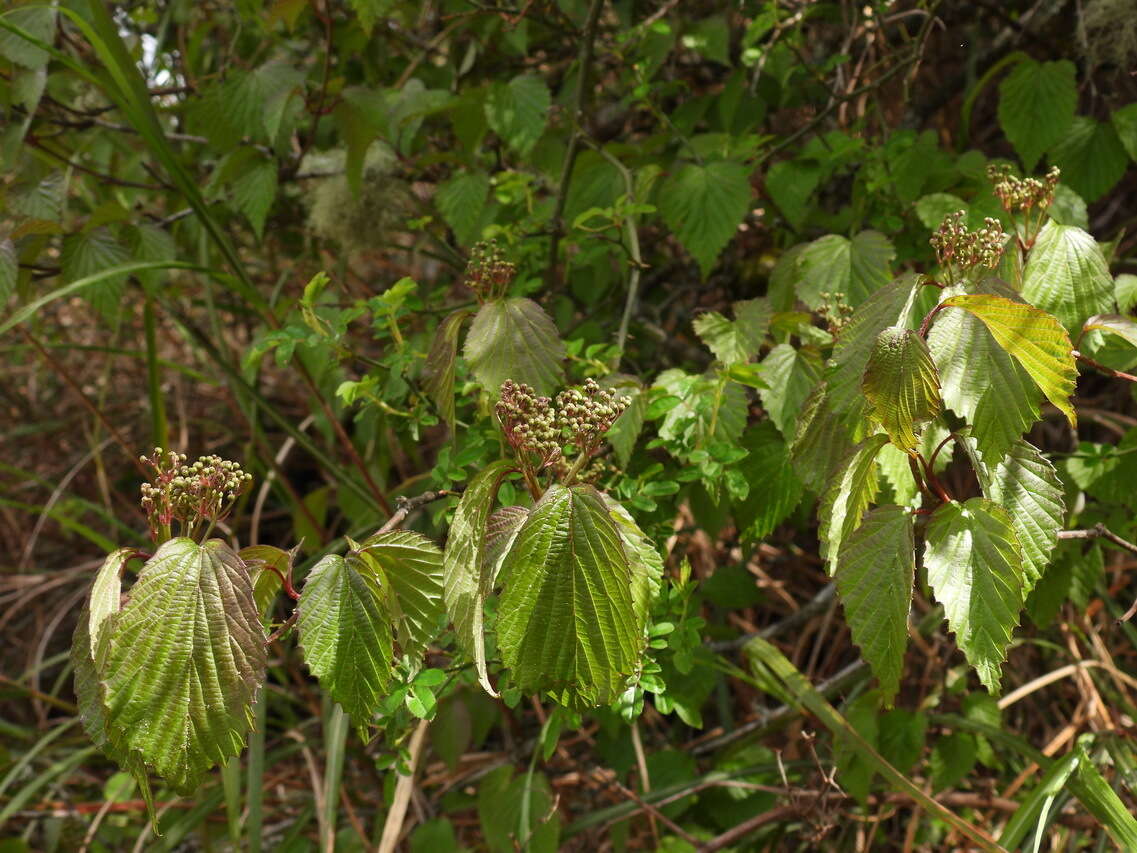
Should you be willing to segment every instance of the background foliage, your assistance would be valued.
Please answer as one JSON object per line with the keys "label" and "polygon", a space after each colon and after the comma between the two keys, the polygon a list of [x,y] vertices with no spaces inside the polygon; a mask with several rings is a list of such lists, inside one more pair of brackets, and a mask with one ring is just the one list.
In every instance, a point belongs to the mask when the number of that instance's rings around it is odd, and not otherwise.
{"label": "background foliage", "polygon": [[[1133,840],[1133,627],[1119,618],[1132,600],[1137,408],[1126,373],[1137,363],[1132,195],[1137,187],[1137,25],[1120,2],[531,2],[279,2],[103,4],[99,2],[15,3],[0,16],[0,283],[4,428],[0,437],[1,841],[13,850],[130,849],[453,849],[955,849],[976,831],[1011,849],[1102,849]],[[434,639],[424,669],[397,665],[389,637],[367,637],[379,666],[365,683],[343,677],[334,649],[356,626],[301,617],[298,640],[271,643],[249,748],[185,797],[155,781],[160,838],[152,837],[136,782],[96,752],[77,724],[69,639],[107,552],[148,548],[134,459],[155,445],[240,459],[257,481],[218,533],[237,544],[300,548],[295,573],[313,613],[339,600],[328,591],[357,577],[345,537],[365,542],[405,498],[466,485],[503,455],[490,395],[508,378],[550,393],[594,377],[630,396],[599,480],[662,555],[666,579],[651,610],[647,665],[619,703],[579,713],[512,689],[490,699],[463,655],[482,613]],[[896,445],[918,447],[956,503],[930,521],[908,629],[908,599],[889,601],[889,641],[864,609],[913,579],[910,505],[920,501],[903,453],[883,439],[836,478],[849,438],[824,427],[815,390],[824,377],[836,411],[862,414],[892,393],[860,382],[870,350],[847,345],[871,306],[908,287],[913,329],[937,299],[907,273],[945,277],[928,238],[957,209],[973,229],[990,216],[1012,226],[985,172],[995,162],[1029,175],[1058,165],[1062,180],[1029,255],[1010,252],[996,273],[1060,324],[1099,367],[1034,385],[1037,368],[985,341],[981,309],[1002,291],[955,294],[975,311],[942,310],[927,334],[945,404],[974,427],[974,438],[934,455],[933,402],[877,417]],[[940,611],[944,560],[969,512],[997,554],[1019,547],[1030,596],[1001,602],[998,583],[968,611]],[[451,498],[425,504],[366,554],[413,548],[423,577],[439,568],[435,545],[462,530]],[[482,312],[464,269],[476,243],[491,237],[516,270]],[[427,601],[417,618],[357,583],[358,613],[389,613],[404,650],[436,613]],[[1084,532],[1032,550],[1016,516]],[[1011,459],[1035,479],[977,481],[984,454]],[[966,354],[1004,372],[985,377],[942,355],[948,342],[967,338]],[[213,762],[172,754],[169,774],[185,781]],[[272,625],[288,617],[292,601],[254,602]],[[525,503],[523,482],[505,482],[502,504]],[[884,379],[926,390],[928,370]],[[492,631],[487,652],[493,684],[503,677]],[[170,549],[168,571],[204,565]],[[1008,614],[970,632],[968,618],[989,619],[996,601]],[[925,364],[910,333],[903,364]],[[856,570],[881,563],[893,585]]]}

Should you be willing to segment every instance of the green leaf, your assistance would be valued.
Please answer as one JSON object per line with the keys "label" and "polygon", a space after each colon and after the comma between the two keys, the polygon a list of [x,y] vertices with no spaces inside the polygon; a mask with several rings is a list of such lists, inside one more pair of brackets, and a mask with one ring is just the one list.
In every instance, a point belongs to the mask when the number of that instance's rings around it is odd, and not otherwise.
{"label": "green leaf", "polygon": [[[985,324],[975,316],[965,311],[940,311],[930,330],[927,341],[940,376],[942,397],[948,408],[972,424],[972,433],[984,458],[999,459],[1040,416],[1040,391],[1025,369],[995,341]],[[954,289],[950,295],[959,295]]]}
{"label": "green leaf", "polygon": [[489,584],[491,588],[505,581],[499,574],[502,563],[529,513],[529,509],[521,506],[504,506],[493,512],[489,517],[486,524],[485,547],[485,558],[490,576]]}
{"label": "green leaf", "polygon": [[635,671],[644,643],[644,625],[632,596],[632,572],[618,532],[602,497],[591,486],[566,487],[555,483],[535,505],[504,562],[501,574],[509,579],[499,605],[498,641],[504,664],[511,669],[515,684],[525,692],[552,692],[563,704],[598,705],[613,701],[623,690],[626,679]]}
{"label": "green leaf", "polygon": [[392,0],[349,0],[349,5],[358,18],[361,28],[370,37],[376,23],[385,16],[389,14],[394,4]]}
{"label": "green leaf", "polygon": [[1049,160],[1062,171],[1062,182],[1074,190],[1088,203],[1096,201],[1112,189],[1125,173],[1129,163],[1127,153],[1112,124],[1099,122],[1087,116],[1077,116],[1064,136],[1049,151]]}
{"label": "green leaf", "polygon": [[686,164],[668,179],[659,189],[659,208],[664,221],[697,263],[704,279],[708,276],[718,256],[734,235],[750,207],[752,192],[749,181],[751,169],[743,163],[721,160],[702,165]]}
{"label": "green leaf", "polygon": [[1137,102],[1125,106],[1113,112],[1110,119],[1119,140],[1132,159],[1137,161]]}
{"label": "green leaf", "polygon": [[1050,205],[1047,209],[1048,216],[1059,224],[1079,227],[1084,229],[1088,228],[1088,212],[1086,202],[1073,189],[1061,183],[1054,188],[1054,196]]}
{"label": "green leaf", "polygon": [[1088,318],[1083,326],[1083,332],[1098,330],[1118,336],[1133,346],[1137,348],[1137,322],[1130,318],[1117,314],[1100,314]]}
{"label": "green leaf", "polygon": [[973,770],[977,757],[977,746],[974,736],[965,732],[952,732],[937,739],[933,747],[929,762],[933,792],[953,788]]}
{"label": "green leaf", "polygon": [[1095,765],[1086,751],[1086,744],[1092,741],[1094,735],[1081,735],[1075,748],[1079,758],[1073,778],[1067,781],[1067,786],[1092,815],[1099,821],[1122,850],[1137,850],[1137,820],[1131,810],[1120,798]]}
{"label": "green leaf", "polygon": [[967,211],[968,204],[954,194],[938,192],[922,196],[915,204],[915,211],[922,224],[929,230],[934,231],[939,228],[945,217],[961,210]]}
{"label": "green leaf", "polygon": [[[249,571],[253,587],[254,601],[263,623],[271,612],[272,606],[282,587],[282,582],[276,572],[285,577],[290,576],[294,554],[273,546],[263,545],[253,545],[241,549],[238,554]],[[271,571],[270,566],[277,570]]]}
{"label": "green leaf", "polygon": [[643,426],[647,409],[647,393],[636,383],[631,385],[619,384],[612,386],[612,390],[630,400],[629,405],[610,428],[606,436],[621,467],[627,466]]}
{"label": "green leaf", "polygon": [[555,807],[556,803],[544,775],[539,773],[523,774],[511,779],[513,771],[510,766],[496,768],[484,777],[479,784],[477,798],[477,811],[486,846],[491,853],[513,853],[520,849],[527,849],[531,853],[557,853],[560,833],[560,821]]}
{"label": "green leaf", "polygon": [[885,329],[892,326],[911,326],[913,309],[923,278],[915,275],[903,275],[879,288],[856,309],[837,333],[832,355],[826,375],[831,402],[835,411],[847,416],[847,423],[855,424],[868,413],[862,389],[862,382],[870,356],[875,347],[878,335]]}
{"label": "green leaf", "polygon": [[463,308],[450,314],[438,325],[423,366],[423,389],[428,393],[450,430],[451,435],[454,435],[455,415],[454,385],[458,339],[462,325],[470,312]]}
{"label": "green leaf", "polygon": [[16,290],[19,275],[18,258],[13,242],[9,238],[0,239],[0,310],[4,307],[11,296]]}
{"label": "green leaf", "polygon": [[483,688],[492,696],[497,695],[488,679],[484,642],[483,605],[493,586],[493,573],[486,556],[486,526],[501,480],[513,468],[509,460],[499,460],[483,468],[468,484],[456,509],[451,523],[443,558],[443,580],[446,608],[453,622],[459,646],[474,662]]}
{"label": "green leaf", "polygon": [[942,408],[938,375],[926,343],[915,331],[895,325],[884,330],[879,334],[866,366],[862,387],[871,408],[874,419],[880,423],[896,446],[904,451],[914,451],[918,441],[916,430],[923,424],[938,416]]}
{"label": "green leaf", "polygon": [[[3,14],[6,23],[17,27],[38,40],[51,44],[54,40],[57,13],[55,7],[47,4],[33,3],[26,5],[10,7]],[[48,52],[17,34],[6,29],[0,31],[0,55],[13,62],[33,70],[42,68],[48,64],[50,57]]]}
{"label": "green leaf", "polygon": [[240,753],[251,725],[251,705],[265,674],[265,636],[254,602],[249,574],[243,562],[225,543],[215,539],[200,545],[187,538],[175,538],[164,543],[143,567],[126,603],[114,624],[105,678],[109,733],[119,749],[136,750],[150,767],[181,793],[191,793],[209,768]]}
{"label": "green leaf", "polygon": [[773,311],[766,299],[754,299],[735,303],[733,307],[735,321],[729,320],[717,312],[707,312],[694,317],[693,326],[696,333],[707,347],[713,352],[717,359],[727,365],[749,362],[759,351],[764,340]]}
{"label": "green leaf", "polygon": [[528,155],[544,131],[551,103],[548,87],[540,77],[527,74],[513,78],[509,83],[496,83],[491,87],[485,103],[486,118],[490,128],[520,155]]}
{"label": "green leaf", "polygon": [[382,580],[369,563],[354,553],[346,557],[329,553],[318,561],[306,578],[298,605],[299,616],[297,624],[300,644],[305,661],[326,692],[343,707],[361,733],[365,731],[390,681],[392,656],[392,630]]}
{"label": "green leaf", "polygon": [[819,533],[822,555],[827,561],[829,574],[833,575],[837,570],[843,543],[861,524],[862,516],[876,495],[878,484],[876,457],[880,450],[889,440],[887,435],[877,433],[860,444],[842,462],[838,473],[832,480],[822,499],[819,509]]}
{"label": "green leaf", "polygon": [[599,493],[620,537],[632,576],[631,585],[632,600],[637,623],[646,625],[653,604],[659,594],[664,570],[664,561],[654,544],[640,528],[626,508],[606,493]]}
{"label": "green leaf", "polygon": [[1018,303],[1008,298],[986,294],[964,294],[947,298],[941,305],[962,308],[982,321],[1000,346],[1018,361],[1050,401],[1065,414],[1072,426],[1076,425],[1076,415],[1069,398],[1073,394],[1077,373],[1069,336],[1054,316],[1032,306]]}
{"label": "green leaf", "polygon": [[1100,247],[1091,235],[1077,227],[1062,225],[1052,221],[1044,226],[1031,249],[1024,272],[1022,297],[1034,305],[1055,315],[1069,331],[1078,330],[1091,315],[1109,312],[1113,306],[1113,280]]}
{"label": "green leaf", "polygon": [[784,436],[793,436],[796,431],[798,415],[805,400],[821,378],[822,364],[819,355],[810,348],[796,348],[785,342],[772,348],[762,362],[762,376],[768,387],[758,391],[763,407]]}
{"label": "green leaf", "polygon": [[443,218],[450,227],[460,245],[469,245],[476,241],[480,236],[485,206],[490,192],[490,179],[486,173],[480,170],[459,172],[439,186],[434,200]]}
{"label": "green leaf", "polygon": [[1066,60],[1040,63],[1025,59],[1001,82],[998,115],[1000,126],[1018,153],[1026,171],[1032,171],[1043,153],[1066,135],[1074,118],[1077,96],[1074,64]]}
{"label": "green leaf", "polygon": [[1137,305],[1137,275],[1122,273],[1115,278],[1114,292],[1118,307],[1120,311],[1128,313]]}
{"label": "green leaf", "polygon": [[759,541],[770,535],[778,525],[788,517],[801,500],[803,485],[794,471],[787,443],[772,422],[764,421],[747,429],[740,441],[740,445],[748,454],[738,464],[739,470],[752,486],[745,500],[735,503],[734,515],[743,539],[749,541]]}
{"label": "green leaf", "polygon": [[881,506],[866,513],[862,522],[841,545],[836,578],[837,589],[846,613],[852,636],[880,683],[885,703],[889,705],[898,691],[908,633],[907,628],[915,571],[914,535],[911,511],[903,506]]}
{"label": "green leaf", "polygon": [[800,254],[798,261],[801,279],[798,285],[798,297],[813,310],[818,310],[825,301],[821,293],[840,294],[850,306],[857,307],[892,279],[890,264],[895,255],[895,248],[882,233],[870,230],[861,232],[851,239],[831,233],[814,241]]}
{"label": "green leaf", "polygon": [[269,159],[257,157],[252,165],[248,164],[232,182],[233,202],[248,220],[259,240],[263,237],[264,225],[276,195],[277,187],[277,171],[275,163]]}
{"label": "green leaf", "polygon": [[[126,248],[116,241],[105,228],[98,228],[91,231],[68,235],[63,242],[61,257],[61,272],[64,279],[73,281],[91,277],[106,270],[126,264],[132,260]],[[116,274],[104,279],[95,287],[87,289],[84,296],[100,315],[112,322],[120,315],[125,288],[126,276]]]}
{"label": "green leaf", "polygon": [[1002,663],[1025,599],[1022,551],[1010,515],[1001,507],[987,499],[976,497],[961,504],[954,501],[943,504],[934,511],[927,526],[924,564],[936,599],[943,605],[949,626],[956,636],[959,646],[989,692],[998,694]]}
{"label": "green leaf", "polygon": [[821,166],[811,161],[795,160],[777,162],[768,169],[764,185],[766,193],[795,230],[801,230],[809,210],[809,200],[822,178],[824,171]]}
{"label": "green leaf", "polygon": [[854,445],[842,418],[834,409],[826,382],[821,382],[812,392],[803,404],[796,434],[791,447],[791,457],[797,474],[805,485],[820,494],[830,482],[830,475],[838,460],[843,460]]}
{"label": "green leaf", "polygon": [[1009,513],[1022,553],[1023,562],[1024,594],[1028,594],[1042,576],[1057,542],[1058,531],[1062,529],[1065,518],[1064,488],[1056,470],[1037,448],[1020,438],[1012,446],[1009,453],[993,466],[985,466],[977,470],[984,495]]}
{"label": "green leaf", "polygon": [[475,317],[466,339],[464,354],[476,378],[491,393],[496,394],[501,384],[507,379],[530,385],[540,394],[549,394],[564,382],[562,362],[566,352],[553,321],[534,301],[522,298],[486,302]]}
{"label": "green leaf", "polygon": [[426,537],[411,531],[398,530],[370,536],[361,544],[359,552],[380,578],[386,580],[386,599],[392,622],[397,625],[399,646],[415,665],[431,641],[437,636],[440,622],[446,611],[443,601],[442,551]]}
{"label": "green leaf", "polygon": [[690,375],[678,369],[670,369],[657,376],[656,384],[681,401],[667,412],[658,429],[660,438],[678,443],[680,447],[671,449],[680,457],[687,451],[703,448],[713,441],[734,442],[745,428],[748,407],[746,393],[741,385],[713,373],[706,375]]}

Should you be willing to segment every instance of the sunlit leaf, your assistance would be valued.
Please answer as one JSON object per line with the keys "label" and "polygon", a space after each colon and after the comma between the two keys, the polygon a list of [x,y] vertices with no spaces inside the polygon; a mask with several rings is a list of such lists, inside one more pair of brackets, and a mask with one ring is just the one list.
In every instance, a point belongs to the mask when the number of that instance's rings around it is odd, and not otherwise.
{"label": "sunlit leaf", "polygon": [[819,531],[823,557],[827,560],[829,574],[834,574],[838,567],[842,544],[860,524],[863,515],[876,495],[878,484],[876,457],[880,450],[889,440],[887,435],[875,434],[859,445],[841,463],[822,498],[818,513],[820,522]]}
{"label": "sunlit leaf", "polygon": [[360,546],[359,553],[385,581],[388,594],[386,598],[392,621],[397,627],[397,639],[402,652],[416,662],[438,633],[440,620],[444,616],[442,552],[432,541],[414,531],[396,530],[368,537]]}
{"label": "sunlit leaf", "polygon": [[495,393],[506,379],[530,385],[541,394],[549,394],[562,384],[564,372],[561,362],[565,355],[565,349],[555,325],[546,313],[532,300],[520,298],[487,302],[480,308],[467,335],[464,353],[473,373],[485,388]]}
{"label": "sunlit leaf", "polygon": [[862,387],[875,420],[880,423],[896,446],[905,451],[915,450],[917,443],[917,429],[940,413],[942,407],[938,374],[925,341],[913,330],[894,325],[880,332],[867,362]]}

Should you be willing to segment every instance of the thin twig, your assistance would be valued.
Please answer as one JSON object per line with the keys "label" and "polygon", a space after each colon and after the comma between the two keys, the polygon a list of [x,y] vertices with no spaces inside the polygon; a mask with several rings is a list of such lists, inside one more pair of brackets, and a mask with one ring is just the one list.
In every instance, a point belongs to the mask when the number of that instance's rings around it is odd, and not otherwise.
{"label": "thin twig", "polygon": [[573,131],[570,138],[557,191],[556,202],[551,222],[551,234],[548,264],[546,271],[546,287],[551,289],[556,283],[557,277],[556,272],[560,238],[564,231],[563,215],[568,195],[568,190],[582,137],[581,125],[590,87],[590,75],[595,37],[603,0],[592,0],[583,32],[579,62],[578,89],[570,118]]}
{"label": "thin twig", "polygon": [[[1077,539],[1090,539],[1103,538],[1137,556],[1137,544],[1132,543],[1111,531],[1102,523],[1098,523],[1094,527],[1087,529],[1066,530],[1058,532],[1058,538],[1070,540]],[[1137,599],[1115,623],[1120,624],[1128,621],[1137,615]]]}
{"label": "thin twig", "polygon": [[1110,376],[1137,383],[1137,375],[1130,374],[1110,367],[1084,355],[1078,351],[1074,349],[1073,354],[1077,360]]}

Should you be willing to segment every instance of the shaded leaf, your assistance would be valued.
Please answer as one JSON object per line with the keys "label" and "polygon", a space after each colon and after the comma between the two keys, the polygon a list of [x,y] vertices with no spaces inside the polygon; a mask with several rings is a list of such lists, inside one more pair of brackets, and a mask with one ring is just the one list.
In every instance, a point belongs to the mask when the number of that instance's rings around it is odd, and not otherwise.
{"label": "shaded leaf", "polygon": [[606,493],[599,493],[608,510],[624,548],[631,573],[631,592],[636,621],[645,626],[653,604],[659,594],[664,570],[664,561],[654,544],[640,528],[626,508]]}
{"label": "shaded leaf", "polygon": [[[4,12],[5,22],[19,29],[40,41],[50,44],[54,42],[57,11],[55,7],[47,4],[32,3],[20,6],[9,6]],[[49,53],[21,36],[6,29],[0,29],[0,55],[13,62],[30,69],[40,69],[48,64],[50,57]]]}
{"label": "shaded leaf", "polygon": [[869,358],[862,383],[865,396],[872,408],[873,417],[882,425],[895,445],[905,451],[915,450],[917,443],[916,429],[938,415],[942,408],[938,374],[925,341],[913,330],[894,325],[880,332]]}
{"label": "shaded leaf", "polygon": [[219,539],[201,545],[182,537],[165,542],[144,565],[113,628],[105,680],[109,731],[118,748],[137,751],[149,766],[180,792],[191,793],[208,769],[240,753],[251,725],[251,706],[265,671],[264,633],[254,603],[249,575],[242,560]]}
{"label": "shaded leaf", "polygon": [[483,688],[491,695],[497,695],[489,681],[486,662],[483,623],[483,604],[493,586],[493,573],[486,556],[486,526],[501,481],[512,468],[512,463],[507,460],[498,460],[485,467],[469,482],[455,511],[443,556],[443,584],[446,607],[454,626],[458,645],[474,662]]}
{"label": "shaded leaf", "polygon": [[435,198],[436,204],[444,219],[461,245],[469,245],[479,238],[484,212],[490,189],[490,180],[488,175],[481,171],[464,171],[456,174],[439,186]]}
{"label": "shaded leaf", "polygon": [[449,314],[437,327],[423,367],[423,378],[424,388],[431,398],[453,436],[455,421],[455,403],[453,390],[454,386],[458,340],[462,325],[470,312],[464,309]]}
{"label": "shaded leaf", "polygon": [[853,442],[843,420],[835,410],[829,395],[827,383],[821,382],[811,393],[804,403],[791,449],[791,456],[796,472],[804,484],[815,492],[821,493],[829,483],[831,472],[836,465],[847,456],[853,446]]}
{"label": "shaded leaf", "polygon": [[853,637],[880,683],[885,703],[889,705],[898,691],[908,633],[907,628],[915,571],[915,557],[912,515],[908,508],[882,505],[866,513],[862,522],[842,544],[836,575],[836,584]]}
{"label": "shaded leaf", "polygon": [[1049,151],[1049,160],[1061,169],[1063,183],[1074,189],[1088,204],[1096,201],[1112,189],[1125,173],[1129,163],[1127,152],[1112,124],[1100,122],[1087,116],[1077,116],[1064,136]]}
{"label": "shaded leaf", "polygon": [[529,509],[521,506],[504,506],[493,512],[486,522],[485,557],[491,576],[490,587],[505,581],[498,574],[502,563],[529,513]]}
{"label": "shaded leaf", "polygon": [[770,535],[778,525],[790,515],[801,500],[803,486],[791,463],[790,451],[787,442],[770,421],[764,421],[747,429],[741,438],[740,445],[748,454],[738,464],[738,468],[751,486],[747,498],[734,504],[734,516],[744,540],[759,541]]}
{"label": "shaded leaf", "polygon": [[1069,336],[1053,316],[1032,306],[1019,303],[1004,297],[985,294],[965,294],[948,298],[941,305],[963,308],[983,322],[998,344],[1018,361],[1050,401],[1065,414],[1072,425],[1076,425],[1076,415],[1069,399],[1073,393],[1077,372]]}
{"label": "shaded leaf", "polygon": [[801,278],[798,287],[798,297],[815,311],[825,302],[822,293],[840,294],[850,306],[857,307],[892,278],[890,264],[896,253],[892,244],[882,233],[870,230],[861,232],[851,239],[835,234],[826,235],[812,242],[799,256],[798,262]]}
{"label": "shaded leaf", "polygon": [[1100,330],[1120,337],[1133,346],[1137,347],[1137,322],[1131,318],[1116,314],[1099,314],[1087,319],[1083,327],[1083,331]]}
{"label": "shaded leaf", "polygon": [[644,642],[644,623],[633,600],[631,569],[618,532],[602,497],[591,487],[553,485],[535,505],[501,567],[508,580],[499,606],[498,641],[504,664],[511,669],[514,682],[525,692],[552,692],[563,704],[598,705],[615,700],[637,665]]}
{"label": "shaded leaf", "polygon": [[1062,139],[1068,131],[1074,118],[1077,96],[1074,64],[1066,60],[1042,63],[1027,60],[1020,63],[1001,83],[998,116],[1000,126],[1019,154],[1025,169],[1029,172],[1033,170],[1043,152]]}
{"label": "shaded leaf", "polygon": [[17,254],[13,243],[9,238],[0,239],[0,308],[3,308],[7,301],[16,290],[19,273]]}
{"label": "shaded leaf", "polygon": [[751,169],[743,163],[721,160],[700,165],[686,164],[667,180],[659,190],[659,209],[664,220],[683,246],[697,262],[704,280],[712,269],[719,254],[730,241],[749,209],[752,193],[749,181]]}
{"label": "shaded leaf", "polygon": [[961,649],[991,694],[999,693],[1002,663],[1024,601],[1024,580],[1021,549],[1009,513],[987,498],[972,498],[962,504],[954,501],[943,504],[934,511],[927,527],[924,563],[936,600],[942,604],[949,624]]}
{"label": "shaded leaf", "polygon": [[236,206],[245,216],[259,239],[263,237],[264,225],[276,195],[277,187],[277,171],[275,163],[265,158],[256,158],[254,163],[246,166],[232,182],[233,201]]}
{"label": "shaded leaf", "polygon": [[522,156],[528,154],[544,131],[551,102],[549,91],[543,80],[538,76],[526,74],[514,78],[508,83],[494,83],[485,101],[486,118],[490,127],[513,149]]}
{"label": "shaded leaf", "polygon": [[821,378],[822,372],[822,361],[814,349],[805,347],[797,348],[785,343],[773,347],[762,362],[762,376],[768,387],[759,389],[758,393],[764,409],[784,436],[793,436],[796,431],[798,415],[805,400]]}
{"label": "shaded leaf", "polygon": [[764,340],[773,311],[766,299],[754,299],[735,303],[733,307],[735,320],[729,320],[717,312],[706,312],[695,317],[693,324],[695,332],[720,361],[727,365],[748,362],[758,353]]}
{"label": "shaded leaf", "polygon": [[[61,258],[61,270],[64,280],[73,281],[89,277],[108,269],[128,263],[132,259],[125,247],[115,240],[106,228],[98,228],[91,231],[68,235],[63,242]],[[115,323],[121,312],[126,279],[126,275],[114,275],[87,289],[83,295],[97,312],[110,322]]]}
{"label": "shaded leaf", "polygon": [[485,302],[475,317],[466,339],[464,354],[476,378],[490,393],[495,393],[506,379],[530,385],[540,394],[549,394],[564,381],[561,361],[565,358],[565,347],[552,320],[534,301],[522,298]]}

